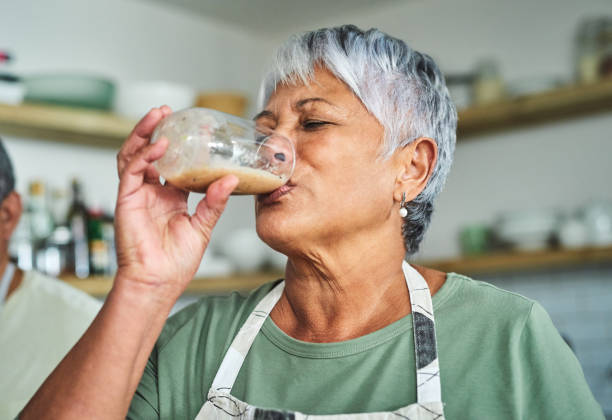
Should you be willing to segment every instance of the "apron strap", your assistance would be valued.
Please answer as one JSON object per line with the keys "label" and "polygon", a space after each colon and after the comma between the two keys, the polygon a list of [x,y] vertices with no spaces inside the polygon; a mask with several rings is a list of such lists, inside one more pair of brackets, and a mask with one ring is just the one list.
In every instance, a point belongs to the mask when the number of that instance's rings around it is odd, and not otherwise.
{"label": "apron strap", "polygon": [[256,306],[240,329],[233,341],[224,358],[212,384],[212,388],[217,389],[224,389],[229,393],[233,386],[242,365],[251,346],[269,314],[280,298],[284,289],[285,282],[283,280],[268,293]]}
{"label": "apron strap", "polygon": [[[420,403],[437,402],[441,401],[441,391],[440,378],[432,300],[428,286],[421,274],[403,260],[402,267],[410,295],[412,313],[414,337],[417,385],[417,401]],[[212,384],[212,388],[230,393],[244,360],[263,324],[282,295],[285,284],[283,280],[269,292],[257,305],[237,334],[226,354]]]}
{"label": "apron strap", "polygon": [[414,336],[417,386],[417,402],[422,403],[442,401],[441,394],[440,372],[437,351],[433,305],[430,290],[425,280],[417,270],[404,261],[402,265],[409,291],[411,304]]}

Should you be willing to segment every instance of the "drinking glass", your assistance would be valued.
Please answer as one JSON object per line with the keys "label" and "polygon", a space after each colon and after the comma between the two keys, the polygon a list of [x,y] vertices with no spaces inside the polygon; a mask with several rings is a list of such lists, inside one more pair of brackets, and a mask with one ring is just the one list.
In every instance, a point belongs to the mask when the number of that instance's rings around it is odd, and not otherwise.
{"label": "drinking glass", "polygon": [[239,178],[239,184],[232,194],[259,194],[268,193],[285,184],[291,177],[295,164],[295,154],[293,143],[288,139],[270,130],[258,129],[254,122],[218,111],[204,108],[189,108],[174,113],[163,119],[154,130],[151,142],[155,142],[164,136],[170,143],[164,155],[155,164],[160,174],[166,181],[179,188],[195,192],[204,192],[211,183],[225,175],[233,174]]}

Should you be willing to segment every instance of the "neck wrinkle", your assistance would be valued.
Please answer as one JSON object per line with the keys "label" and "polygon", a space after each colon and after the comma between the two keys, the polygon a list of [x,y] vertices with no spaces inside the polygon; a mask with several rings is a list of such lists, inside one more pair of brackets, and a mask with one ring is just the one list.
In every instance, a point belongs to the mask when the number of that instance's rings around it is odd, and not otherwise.
{"label": "neck wrinkle", "polygon": [[271,313],[271,318],[280,329],[288,335],[301,341],[322,342],[337,342],[359,337],[382,328],[410,313],[410,298],[402,268],[405,252],[399,217],[390,211],[385,220],[373,225],[355,226],[353,232],[345,232],[339,236],[320,238],[315,242],[306,238],[293,243],[293,249],[284,249],[289,258],[285,272],[285,289],[278,303]]}
{"label": "neck wrinkle", "polygon": [[373,252],[373,247],[369,246],[364,252],[356,252],[359,248],[352,247],[352,252],[343,255],[337,251],[331,256],[322,257],[322,253],[311,254],[307,257],[290,257],[286,268],[285,289],[279,302],[271,313],[272,319],[281,330],[290,336],[301,341],[322,342],[337,342],[359,337],[382,328],[396,321],[410,313],[410,300],[402,268],[404,253],[402,247],[394,252],[387,247],[380,247]]}

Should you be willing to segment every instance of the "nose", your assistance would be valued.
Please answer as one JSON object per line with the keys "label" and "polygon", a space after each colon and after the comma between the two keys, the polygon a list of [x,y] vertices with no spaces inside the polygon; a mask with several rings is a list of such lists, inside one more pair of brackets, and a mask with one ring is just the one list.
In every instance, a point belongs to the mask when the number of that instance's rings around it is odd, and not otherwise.
{"label": "nose", "polygon": [[282,174],[288,178],[292,175],[295,162],[295,148],[293,142],[286,137],[276,132],[274,132],[267,136],[263,142],[261,152],[273,173]]}
{"label": "nose", "polygon": [[274,153],[276,157],[280,160],[284,161],[293,154],[295,147],[293,143],[289,138],[282,135],[274,131],[267,139],[265,143]]}
{"label": "nose", "polygon": [[275,132],[267,138],[266,145],[269,147],[270,151],[273,155],[274,159],[278,160],[278,161],[287,163],[294,159],[293,158],[295,148],[293,143],[290,139]]}
{"label": "nose", "polygon": [[[279,142],[279,143],[284,145],[284,149],[282,146],[280,152],[286,151],[288,147],[291,148],[291,156],[294,156],[289,160],[295,160],[296,164],[299,160],[300,154],[300,143],[298,139],[299,134],[291,124],[291,121],[283,123],[279,123],[271,134],[271,137],[276,138]],[[284,142],[278,138],[286,139],[287,143],[282,143]],[[288,158],[285,155],[284,158]],[[284,157],[280,157],[281,160]]]}

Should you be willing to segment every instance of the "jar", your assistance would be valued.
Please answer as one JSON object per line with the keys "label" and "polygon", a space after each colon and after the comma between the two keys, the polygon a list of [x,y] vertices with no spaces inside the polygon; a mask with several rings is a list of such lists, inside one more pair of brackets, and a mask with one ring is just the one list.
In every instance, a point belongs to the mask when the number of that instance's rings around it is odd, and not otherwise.
{"label": "jar", "polygon": [[575,71],[577,81],[581,83],[594,83],[602,77],[612,73],[612,19],[608,17],[595,17],[583,20],[577,30],[575,50]]}
{"label": "jar", "polygon": [[156,162],[160,175],[173,185],[184,190],[203,193],[213,181],[231,173],[239,178],[239,184],[232,194],[259,194],[268,193],[280,187],[290,179],[295,165],[295,155],[293,143],[288,139],[270,130],[257,128],[254,122],[218,111],[204,108],[189,108],[172,114],[161,121],[155,129],[151,141],[155,142],[164,137],[168,139],[169,145],[163,157]]}
{"label": "jar", "polygon": [[497,62],[492,59],[488,59],[479,61],[476,67],[476,78],[473,87],[473,99],[476,105],[480,105],[487,104],[498,101],[504,98],[505,94],[505,87]]}

